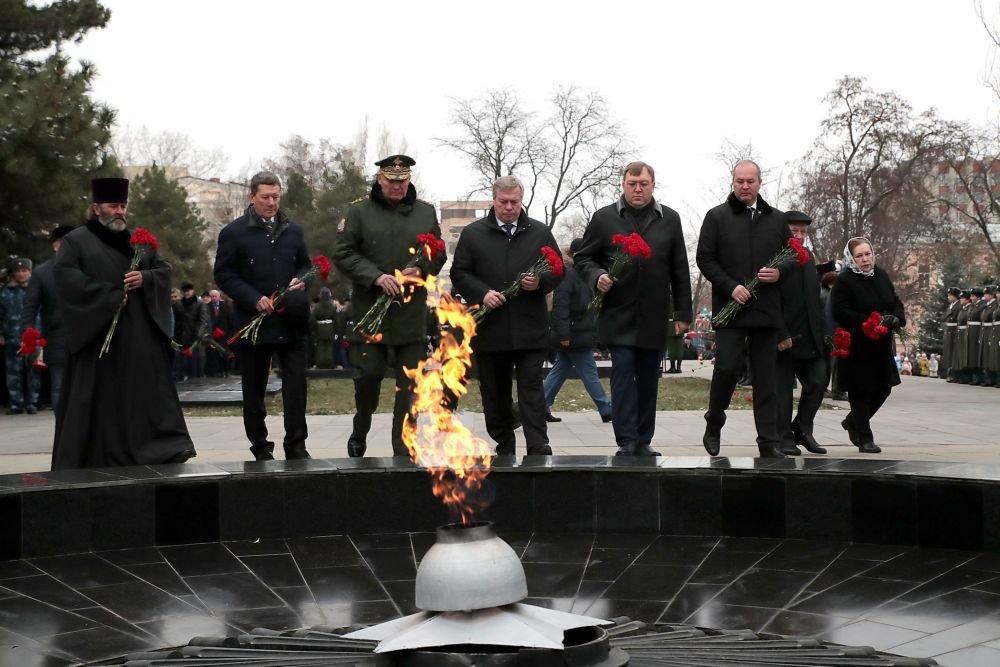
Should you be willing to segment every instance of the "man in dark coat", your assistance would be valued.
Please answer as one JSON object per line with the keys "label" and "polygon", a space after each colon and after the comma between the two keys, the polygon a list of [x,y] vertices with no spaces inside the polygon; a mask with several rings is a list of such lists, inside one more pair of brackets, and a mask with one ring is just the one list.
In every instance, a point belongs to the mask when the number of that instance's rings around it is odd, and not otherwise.
{"label": "man in dark coat", "polygon": [[612,404],[605,392],[598,375],[594,354],[597,343],[597,316],[588,306],[593,298],[593,292],[572,265],[572,255],[582,247],[582,237],[572,240],[569,248],[571,257],[567,260],[564,279],[554,290],[550,315],[551,343],[555,350],[556,359],[545,378],[543,384],[547,409],[547,422],[560,422],[561,418],[552,416],[551,407],[570,370],[574,368],[594,403],[603,422],[612,422]]}
{"label": "man in dark coat", "polygon": [[[657,392],[669,321],[673,318],[673,334],[685,332],[692,318],[689,266],[681,224],[678,213],[654,200],[655,172],[650,165],[637,161],[626,165],[623,174],[623,194],[618,201],[595,212],[585,231],[581,248],[574,256],[576,267],[587,283],[606,295],[598,318],[599,340],[609,348],[612,360],[612,419],[619,455],[659,456],[650,446],[654,433]],[[613,278],[609,273],[615,254],[622,249],[611,241],[615,235],[638,233],[652,250],[651,259],[635,259],[621,275]]]}
{"label": "man in dark coat", "polygon": [[353,204],[340,224],[333,259],[339,271],[352,281],[353,314],[356,322],[365,316],[381,294],[402,298],[391,306],[374,341],[352,331],[350,355],[351,364],[355,369],[355,395],[356,411],[347,445],[349,457],[364,456],[373,413],[378,407],[380,388],[392,354],[396,385],[391,438],[394,456],[409,456],[402,438],[402,426],[412,401],[413,382],[404,374],[404,368],[414,369],[427,355],[426,335],[427,325],[426,288],[416,287],[402,299],[404,288],[394,275],[398,269],[404,276],[425,277],[438,274],[446,259],[443,252],[431,259],[421,255],[414,266],[407,267],[419,245],[416,240],[417,234],[428,233],[441,237],[434,206],[417,198],[416,190],[410,181],[413,159],[404,155],[393,155],[376,162],[379,170],[369,196]]}
{"label": "man in dark coat", "polygon": [[[746,356],[748,352],[753,390],[753,407],[759,451],[763,457],[780,457],[775,386],[775,365],[779,332],[783,325],[780,293],[777,285],[782,271],[777,268],[767,268],[767,264],[785,248],[790,234],[783,215],[760,197],[761,177],[759,166],[749,160],[740,160],[733,169],[732,191],[726,202],[708,211],[702,226],[697,251],[697,265],[712,284],[713,313],[717,315],[732,299],[743,305],[730,322],[715,325],[716,353],[703,444],[710,455],[718,455],[725,414],[737,382],[746,368]],[[752,295],[745,285],[755,276],[759,281],[756,295]]]}
{"label": "man in dark coat", "polygon": [[[282,191],[279,177],[269,172],[259,172],[250,181],[250,204],[243,215],[227,225],[220,231],[214,271],[215,280],[221,289],[233,299],[235,306],[234,328],[238,331],[260,313],[266,314],[255,339],[241,339],[235,343],[241,371],[245,430],[256,460],[273,460],[274,443],[267,439],[265,396],[272,356],[278,355],[281,371],[285,437],[283,443],[286,459],[309,459],[305,443],[308,435],[305,415],[307,386],[305,372],[308,349],[308,305],[303,278],[311,266],[301,227],[286,217],[279,207]],[[274,295],[287,286],[288,291],[276,310],[273,301]]]}
{"label": "man in dark coat", "polygon": [[[545,298],[562,280],[562,276],[547,272],[537,276],[525,273],[540,259],[542,247],[547,246],[558,254],[558,247],[548,226],[528,217],[522,206],[523,186],[515,176],[498,178],[493,187],[493,205],[486,216],[467,225],[462,231],[456,248],[450,275],[456,292],[471,305],[485,306],[492,309],[478,325],[472,344],[482,398],[487,431],[497,444],[497,455],[515,455],[515,417],[511,389],[516,374],[520,422],[523,426],[528,455],[550,455],[552,451],[548,444],[545,416],[547,412],[542,382],[542,370],[548,344],[548,311]],[[519,279],[522,291],[508,299],[500,292]]]}
{"label": "man in dark coat", "polygon": [[[54,271],[54,257],[37,266],[33,271],[21,318],[22,329],[33,325],[37,318],[40,323],[40,332],[47,342],[42,355],[49,375],[50,401],[53,411],[57,405],[66,365],[66,348],[65,333],[57,304],[57,300]],[[49,234],[54,253],[58,251],[63,238],[75,228],[65,225],[59,225]]]}
{"label": "man in dark coat", "polygon": [[984,290],[979,287],[975,287],[970,290],[970,303],[968,311],[968,318],[966,370],[969,384],[978,385],[982,383],[980,360],[980,352],[982,344],[982,314],[986,304],[983,300]]}
{"label": "man in dark coat", "polygon": [[[9,282],[0,288],[0,340],[6,340],[5,355],[6,385],[10,399],[10,407],[6,414],[36,414],[39,396],[40,382],[38,371],[34,366],[34,358],[30,359],[23,357],[20,353],[20,343],[24,329],[22,318],[32,276],[32,263],[29,258],[12,257],[9,264]],[[32,319],[28,326],[37,327],[37,319]]]}
{"label": "man in dark coat", "polygon": [[[57,302],[65,330],[68,359],[61,398],[57,406],[52,469],[138,465],[182,462],[195,455],[171,375],[169,349],[171,322],[169,299],[171,266],[154,252],[143,250],[137,270],[129,270],[134,253],[126,223],[128,180],[117,178],[103,178],[92,181],[93,197],[89,222],[63,237],[54,265]],[[122,308],[108,352],[98,356],[118,308]]]}
{"label": "man in dark coat", "polygon": [[968,315],[970,307],[970,291],[961,289],[959,296],[959,304],[956,319],[956,332],[952,346],[952,365],[949,371],[949,382],[965,384],[969,382],[969,375],[967,370],[968,354]]}
{"label": "man in dark coat", "polygon": [[209,331],[210,318],[205,304],[196,296],[194,285],[188,281],[181,285],[181,299],[172,304],[174,315],[174,341],[179,347],[189,351],[175,356],[175,375],[179,381],[185,381],[189,378],[200,378],[203,374],[205,348],[202,339]]}
{"label": "man in dark coat", "polygon": [[959,301],[960,289],[956,287],[950,287],[947,291],[948,306],[946,310],[942,327],[942,351],[939,369],[939,377],[950,380],[951,374],[950,368],[954,365],[953,353],[954,343],[957,332],[957,322],[960,306]]}
{"label": "man in dark coat", "polygon": [[[209,332],[215,341],[216,345],[211,346],[206,351],[206,374],[211,377],[229,377],[229,360],[230,354],[227,340],[235,333],[233,309],[230,304],[222,300],[220,290],[214,289],[209,291],[210,300],[207,305],[209,317]],[[215,332],[221,332],[218,336]]]}
{"label": "man in dark coat", "polygon": [[[824,339],[824,317],[820,300],[820,286],[814,256],[809,252],[809,261],[804,265],[792,264],[785,268],[786,274],[780,285],[783,324],[779,338],[777,360],[777,391],[778,425],[781,452],[788,455],[800,455],[800,445],[811,453],[826,454],[826,449],[820,446],[813,436],[813,424],[815,416],[821,405],[828,378],[826,345]],[[785,215],[791,235],[804,243],[812,219],[805,213],[798,211],[788,211]],[[792,419],[793,391],[795,377],[800,381],[801,390],[796,417]]]}

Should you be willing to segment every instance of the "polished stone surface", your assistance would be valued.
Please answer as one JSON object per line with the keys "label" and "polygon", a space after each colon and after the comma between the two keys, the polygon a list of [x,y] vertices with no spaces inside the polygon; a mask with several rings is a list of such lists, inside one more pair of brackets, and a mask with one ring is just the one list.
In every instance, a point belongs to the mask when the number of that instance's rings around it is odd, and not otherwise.
{"label": "polished stone surface", "polygon": [[[523,558],[531,603],[601,617],[624,615],[647,621],[813,637],[911,656],[934,657],[943,665],[1000,665],[1000,556],[965,551],[759,537],[660,536],[640,533],[556,534],[537,532],[501,534]],[[266,538],[108,551],[0,562],[0,665],[61,665],[98,660],[140,650],[183,644],[196,635],[233,635],[259,627],[281,630],[307,626],[378,622],[413,611],[413,581],[419,560],[434,541],[432,533],[394,533],[290,539]]]}

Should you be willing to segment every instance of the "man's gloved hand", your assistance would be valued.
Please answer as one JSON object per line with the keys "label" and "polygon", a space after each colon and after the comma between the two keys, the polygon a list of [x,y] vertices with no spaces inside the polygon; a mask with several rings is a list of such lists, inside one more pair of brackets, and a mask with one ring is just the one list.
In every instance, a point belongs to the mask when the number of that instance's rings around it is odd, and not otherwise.
{"label": "man's gloved hand", "polygon": [[887,327],[891,330],[901,328],[901,322],[899,318],[893,315],[884,315],[882,319],[882,324]]}

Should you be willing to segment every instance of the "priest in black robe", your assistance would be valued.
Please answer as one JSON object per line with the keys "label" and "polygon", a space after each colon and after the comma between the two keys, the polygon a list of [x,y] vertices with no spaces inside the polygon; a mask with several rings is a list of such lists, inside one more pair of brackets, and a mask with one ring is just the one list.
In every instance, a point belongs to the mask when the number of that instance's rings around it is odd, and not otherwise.
{"label": "priest in black robe", "polygon": [[[62,399],[57,409],[52,469],[59,469],[177,463],[196,455],[187,429],[172,376],[169,349],[171,327],[169,294],[171,266],[154,252],[144,251],[136,271],[129,271],[133,254],[126,216],[128,179],[104,178],[92,180],[93,199],[88,223],[65,236],[55,259],[55,283],[66,334],[68,359]],[[118,306],[125,300],[108,352],[98,355]]]}

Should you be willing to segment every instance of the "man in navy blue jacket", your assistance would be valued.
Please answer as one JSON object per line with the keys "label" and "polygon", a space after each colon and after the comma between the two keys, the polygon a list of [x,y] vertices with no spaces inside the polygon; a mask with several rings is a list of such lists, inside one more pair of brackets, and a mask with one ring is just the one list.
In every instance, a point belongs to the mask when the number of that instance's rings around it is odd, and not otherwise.
{"label": "man in navy blue jacket", "polygon": [[[307,431],[305,416],[307,340],[309,307],[302,278],[311,267],[301,227],[287,218],[279,208],[281,189],[280,179],[271,172],[260,172],[250,182],[250,203],[244,215],[230,223],[220,231],[214,273],[217,285],[234,300],[235,330],[239,330],[260,313],[266,314],[255,340],[240,339],[235,345],[241,371],[245,429],[256,460],[272,460],[274,443],[267,439],[265,395],[272,355],[278,354],[281,370],[285,436],[283,444],[287,459],[310,458],[305,446]],[[272,299],[286,286],[289,290],[277,310]]]}

